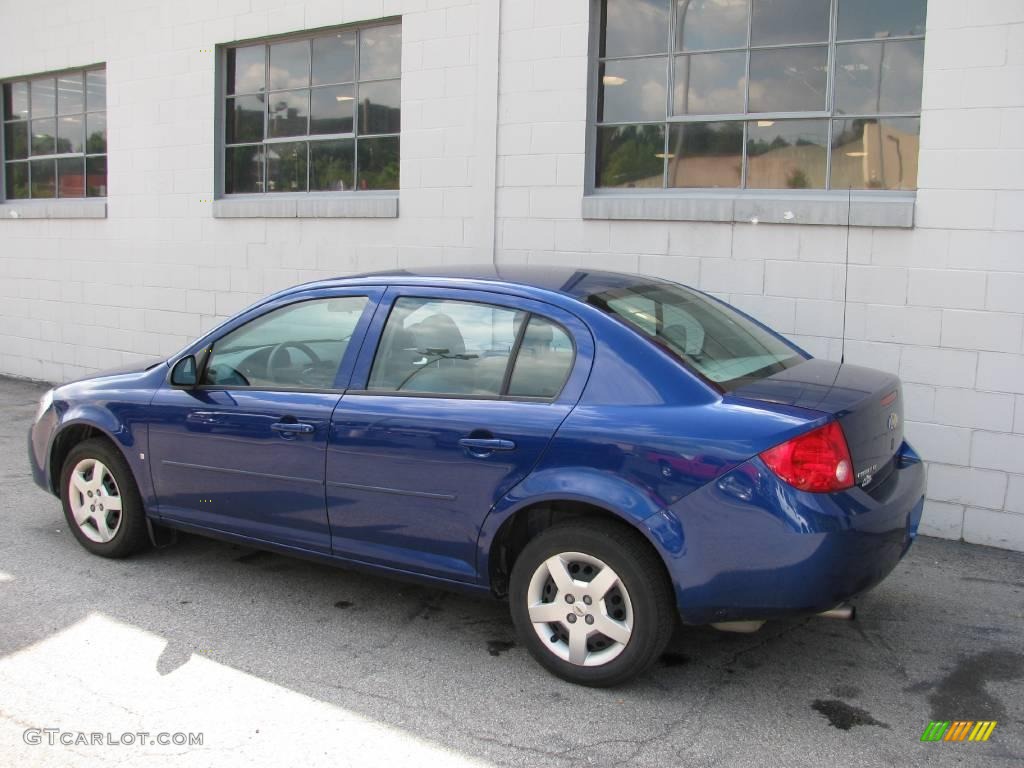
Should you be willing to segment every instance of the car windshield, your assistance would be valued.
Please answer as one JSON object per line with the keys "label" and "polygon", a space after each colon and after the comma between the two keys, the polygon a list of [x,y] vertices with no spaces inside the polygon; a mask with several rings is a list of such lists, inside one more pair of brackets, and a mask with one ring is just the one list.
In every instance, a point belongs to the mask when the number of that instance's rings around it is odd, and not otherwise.
{"label": "car windshield", "polygon": [[766,377],[802,362],[804,358],[784,342],[731,308],[699,293],[671,283],[647,282],[607,290],[587,296],[586,301],[622,321],[674,355],[705,378],[726,391],[734,389],[749,381]]}

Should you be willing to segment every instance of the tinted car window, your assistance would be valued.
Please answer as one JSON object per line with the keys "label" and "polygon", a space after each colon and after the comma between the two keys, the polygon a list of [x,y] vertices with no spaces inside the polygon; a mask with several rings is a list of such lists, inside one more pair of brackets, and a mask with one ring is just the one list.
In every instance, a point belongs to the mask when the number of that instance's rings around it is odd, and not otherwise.
{"label": "tinted car window", "polygon": [[376,390],[440,394],[496,396],[501,393],[506,369],[519,325],[526,319],[526,312],[473,302],[405,297],[396,301],[387,322],[370,376],[369,389]]}
{"label": "tinted car window", "polygon": [[368,301],[366,296],[352,296],[299,302],[270,312],[227,334],[215,343],[203,376],[202,384],[267,388],[329,389],[334,386],[336,374],[355,328]]}
{"label": "tinted car window", "polygon": [[704,377],[724,389],[732,389],[748,381],[766,377],[802,362],[804,358],[786,343],[734,310],[699,293],[674,284],[651,282],[616,288],[586,296],[588,302],[621,320],[670,352]]}
{"label": "tinted car window", "polygon": [[572,341],[567,332],[560,326],[549,320],[536,316],[531,316],[518,351],[507,393],[511,396],[553,398],[559,394],[572,368],[574,354]]}

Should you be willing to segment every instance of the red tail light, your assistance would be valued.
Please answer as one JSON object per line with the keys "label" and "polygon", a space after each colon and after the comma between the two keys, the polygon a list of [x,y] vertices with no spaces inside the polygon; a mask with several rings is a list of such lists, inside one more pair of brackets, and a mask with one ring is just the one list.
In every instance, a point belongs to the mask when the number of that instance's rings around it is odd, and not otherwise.
{"label": "red tail light", "polygon": [[800,490],[815,492],[831,492],[847,489],[854,485],[853,466],[845,436],[838,422],[832,421],[823,426],[765,451],[760,454],[763,461],[784,481]]}

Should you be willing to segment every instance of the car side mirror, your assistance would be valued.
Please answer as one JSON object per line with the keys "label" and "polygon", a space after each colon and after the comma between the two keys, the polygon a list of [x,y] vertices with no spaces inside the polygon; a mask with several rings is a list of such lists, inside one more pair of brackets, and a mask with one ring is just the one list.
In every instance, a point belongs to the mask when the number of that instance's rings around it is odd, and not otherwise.
{"label": "car side mirror", "polygon": [[195,356],[189,355],[179,360],[174,366],[171,373],[171,384],[175,386],[188,387],[193,387],[197,385],[197,365]]}

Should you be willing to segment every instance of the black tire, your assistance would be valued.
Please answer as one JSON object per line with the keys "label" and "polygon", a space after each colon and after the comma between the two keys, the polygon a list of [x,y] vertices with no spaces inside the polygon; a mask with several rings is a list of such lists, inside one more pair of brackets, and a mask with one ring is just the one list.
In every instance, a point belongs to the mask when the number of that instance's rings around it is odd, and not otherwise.
{"label": "black tire", "polygon": [[[544,530],[527,544],[516,560],[512,570],[509,593],[510,611],[520,641],[543,667],[562,679],[578,684],[596,687],[609,687],[624,683],[642,674],[659,659],[671,637],[677,618],[672,589],[663,565],[647,543],[638,533],[624,524],[606,520],[589,520],[577,518]],[[584,666],[572,663],[558,655],[539,635],[530,619],[528,594],[534,574],[549,557],[570,552],[581,553],[600,560],[616,573],[629,598],[632,614],[632,631],[618,655],[605,663],[594,666]],[[547,632],[546,625],[537,625]]]}
{"label": "black tire", "polygon": [[[77,445],[69,452],[61,471],[60,495],[66,520],[74,536],[85,549],[94,554],[110,558],[125,558],[150,546],[143,505],[133,474],[125,459],[118,449],[102,438],[92,438]],[[120,520],[111,539],[104,542],[91,540],[76,521],[72,508],[71,491],[72,474],[77,464],[88,459],[95,459],[103,464],[116,485],[121,501]]]}

